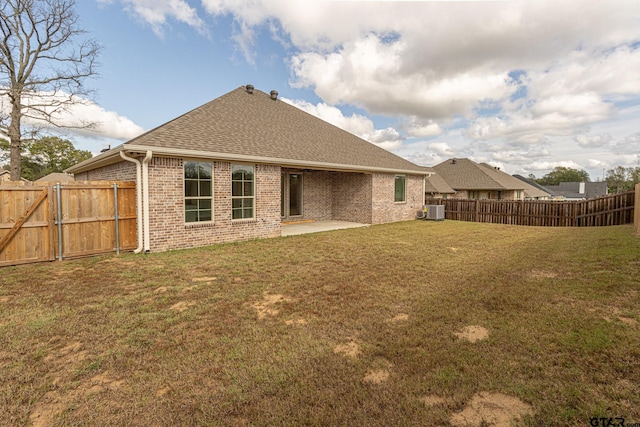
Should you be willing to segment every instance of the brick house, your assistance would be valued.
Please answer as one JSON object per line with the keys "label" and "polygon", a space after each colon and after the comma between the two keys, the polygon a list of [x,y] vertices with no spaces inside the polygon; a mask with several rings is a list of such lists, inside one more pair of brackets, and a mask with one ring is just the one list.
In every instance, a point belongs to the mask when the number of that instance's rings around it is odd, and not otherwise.
{"label": "brick house", "polygon": [[138,251],[159,251],[208,245],[218,243],[280,236],[282,222],[310,220],[333,220],[377,224],[413,219],[416,211],[424,202],[425,177],[433,173],[430,168],[421,167],[317,118],[277,98],[277,92],[264,93],[247,84],[125,143],[68,169],[77,180],[130,180],[138,182]]}
{"label": "brick house", "polygon": [[525,200],[525,183],[497,168],[485,163],[478,164],[469,159],[463,158],[454,158],[445,161],[433,167],[436,175],[442,178],[455,193],[448,196],[449,198],[462,199],[483,199],[506,200]]}

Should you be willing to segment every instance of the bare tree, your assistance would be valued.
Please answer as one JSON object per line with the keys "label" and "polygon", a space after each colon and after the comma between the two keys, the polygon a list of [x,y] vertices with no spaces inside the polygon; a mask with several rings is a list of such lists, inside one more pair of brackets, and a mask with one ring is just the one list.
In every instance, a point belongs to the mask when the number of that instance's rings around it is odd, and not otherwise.
{"label": "bare tree", "polygon": [[92,127],[92,123],[80,121],[65,123],[61,119],[72,105],[87,102],[90,92],[84,85],[85,79],[96,75],[96,62],[100,49],[99,44],[91,39],[83,39],[85,31],[77,27],[78,17],[75,12],[75,0],[0,0],[0,138],[10,141],[10,171],[12,180],[19,180],[21,173],[21,140],[24,135],[30,135],[31,140],[39,127],[74,127],[83,128]]}

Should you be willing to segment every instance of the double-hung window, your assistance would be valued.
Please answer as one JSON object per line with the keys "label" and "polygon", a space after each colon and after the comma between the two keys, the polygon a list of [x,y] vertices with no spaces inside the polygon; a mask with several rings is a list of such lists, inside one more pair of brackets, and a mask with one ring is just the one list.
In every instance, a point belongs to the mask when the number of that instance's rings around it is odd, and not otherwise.
{"label": "double-hung window", "polygon": [[200,222],[208,222],[212,220],[212,187],[213,183],[212,172],[212,164],[207,162],[184,161],[184,199],[185,223]]}
{"label": "double-hung window", "polygon": [[396,202],[406,202],[406,175],[395,175],[394,200]]}
{"label": "double-hung window", "polygon": [[255,217],[255,167],[252,165],[232,165],[232,219],[251,219]]}

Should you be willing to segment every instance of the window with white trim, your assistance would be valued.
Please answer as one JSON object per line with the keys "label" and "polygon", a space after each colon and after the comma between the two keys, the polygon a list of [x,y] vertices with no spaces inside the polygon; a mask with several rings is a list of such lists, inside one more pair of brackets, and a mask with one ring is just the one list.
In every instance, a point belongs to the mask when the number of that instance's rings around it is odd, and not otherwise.
{"label": "window with white trim", "polygon": [[255,217],[255,167],[252,165],[232,165],[232,219],[250,219]]}
{"label": "window with white trim", "polygon": [[212,164],[207,162],[184,161],[184,201],[185,223],[200,222],[208,222],[212,221],[212,210],[213,206],[212,191],[213,181],[212,168]]}

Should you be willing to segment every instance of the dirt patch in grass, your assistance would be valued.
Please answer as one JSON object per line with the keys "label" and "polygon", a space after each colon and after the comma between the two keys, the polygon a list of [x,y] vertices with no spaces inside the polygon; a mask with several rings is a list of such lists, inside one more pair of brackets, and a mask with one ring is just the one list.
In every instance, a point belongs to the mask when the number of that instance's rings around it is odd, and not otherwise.
{"label": "dirt patch in grass", "polygon": [[409,315],[405,313],[400,313],[392,318],[387,320],[388,323],[395,324],[406,322],[409,320]]}
{"label": "dirt patch in grass", "polygon": [[378,358],[373,361],[372,365],[372,369],[368,370],[363,379],[367,383],[377,384],[381,384],[389,380],[389,379],[393,365],[390,361],[384,358]]}
{"label": "dirt patch in grass", "polygon": [[212,282],[217,280],[217,277],[195,277],[197,278],[192,278],[192,281],[195,282]]}
{"label": "dirt patch in grass", "polygon": [[340,354],[350,358],[357,358],[362,353],[359,344],[353,341],[350,342],[336,345],[332,351],[336,354]]}
{"label": "dirt patch in grass", "polygon": [[263,295],[263,300],[255,303],[251,306],[258,312],[258,318],[261,319],[268,317],[278,316],[280,313],[280,309],[273,307],[279,304],[285,302],[290,302],[291,300],[280,294],[270,294],[266,292]]}
{"label": "dirt patch in grass", "polygon": [[517,398],[499,393],[491,393],[483,392],[475,395],[467,405],[462,412],[454,414],[450,417],[450,423],[455,426],[479,426],[508,427],[512,426],[514,421],[528,415],[533,415],[532,407]]}
{"label": "dirt patch in grass", "polygon": [[459,339],[468,341],[473,343],[482,340],[487,339],[489,335],[489,331],[485,328],[481,326],[477,325],[472,325],[464,327],[461,331],[454,333]]}
{"label": "dirt patch in grass", "polygon": [[107,372],[105,372],[94,376],[87,380],[79,384],[77,388],[66,391],[53,390],[46,393],[41,401],[34,407],[29,416],[31,422],[33,427],[46,427],[54,424],[54,420],[70,405],[76,401],[90,395],[103,393],[108,390],[117,390],[126,382],[123,380],[115,380],[109,377]]}
{"label": "dirt patch in grass", "polygon": [[377,369],[368,371],[364,377],[364,381],[368,383],[376,384],[380,384],[388,380],[390,375],[389,371],[385,369]]}
{"label": "dirt patch in grass", "polygon": [[196,305],[197,303],[194,301],[181,301],[169,307],[170,310],[174,310],[178,312],[183,312]]}
{"label": "dirt patch in grass", "polygon": [[425,395],[427,396],[423,396],[420,400],[426,405],[430,407],[433,406],[442,405],[446,403],[446,399],[437,395]]}

